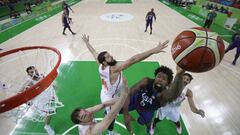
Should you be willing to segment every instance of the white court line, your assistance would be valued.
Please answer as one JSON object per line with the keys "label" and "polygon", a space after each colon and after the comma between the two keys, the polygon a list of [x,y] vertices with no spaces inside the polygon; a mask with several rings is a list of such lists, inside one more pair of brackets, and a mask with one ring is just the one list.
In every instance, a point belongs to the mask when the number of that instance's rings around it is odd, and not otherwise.
{"label": "white court line", "polygon": [[92,39],[93,41],[96,40],[119,40],[132,41],[139,41],[153,43],[157,43],[160,41],[150,41],[138,39],[134,39],[124,38],[101,38],[97,39]]}
{"label": "white court line", "polygon": [[192,135],[191,134],[189,131],[189,130],[191,127],[190,123],[189,123],[186,115],[180,112],[182,119],[188,133],[188,135]]}
{"label": "white court line", "polygon": [[[151,44],[155,43],[157,47],[157,43],[158,45],[159,41],[150,41],[142,40],[134,39],[130,39],[124,38],[126,39],[118,38],[101,38],[99,39],[92,39],[92,41],[105,40],[103,41],[107,40],[105,41],[114,40],[119,40],[124,41],[122,40],[129,41],[133,41],[138,42],[140,41],[142,42],[153,43]],[[131,49],[137,52],[138,53],[139,53],[143,52],[135,48],[130,46],[126,43],[103,43],[101,44],[96,44],[99,45],[95,47],[98,48],[96,47],[111,46],[113,45],[118,46],[123,46]],[[86,49],[80,53],[78,53],[80,54],[73,59],[75,59],[79,58],[84,54],[87,52],[90,52],[88,51],[90,50]]]}

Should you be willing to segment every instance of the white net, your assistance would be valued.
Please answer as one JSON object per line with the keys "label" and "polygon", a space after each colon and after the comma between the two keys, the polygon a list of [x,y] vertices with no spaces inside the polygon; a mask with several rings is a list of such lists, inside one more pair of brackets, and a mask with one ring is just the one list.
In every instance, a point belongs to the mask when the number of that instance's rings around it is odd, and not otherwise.
{"label": "white net", "polygon": [[[0,58],[0,102],[7,99],[22,92],[28,88],[32,86],[38,82],[42,79],[52,71],[56,65],[59,59],[58,54],[48,49],[39,48],[37,49],[25,50],[10,54]],[[0,114],[0,117],[10,117],[16,121],[24,117],[30,119],[34,121],[43,121],[47,115],[51,115],[56,113],[56,108],[64,106],[58,99],[55,92],[54,86],[50,85],[49,87],[40,94],[31,100],[15,108],[10,111]],[[33,76],[28,75],[26,69],[32,65],[36,70],[33,74]],[[34,79],[35,74],[36,76],[36,71],[38,72],[38,79]],[[24,98],[26,97],[21,97]]]}

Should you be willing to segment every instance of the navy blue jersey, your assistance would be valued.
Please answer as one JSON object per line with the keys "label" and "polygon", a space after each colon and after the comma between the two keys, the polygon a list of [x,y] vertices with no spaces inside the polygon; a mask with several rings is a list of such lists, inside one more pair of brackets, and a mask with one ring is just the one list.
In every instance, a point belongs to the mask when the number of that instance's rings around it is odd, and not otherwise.
{"label": "navy blue jersey", "polygon": [[240,47],[240,34],[239,33],[235,33],[237,34],[234,34],[232,39],[233,41],[232,40],[233,44],[239,45]]}
{"label": "navy blue jersey", "polygon": [[63,15],[63,24],[66,25],[64,26],[69,25],[69,21],[67,15]]}
{"label": "navy blue jersey", "polygon": [[64,3],[62,6],[62,9],[67,11],[67,15],[69,16],[69,10],[70,6],[68,4]]}
{"label": "navy blue jersey", "polygon": [[137,109],[141,111],[145,111],[156,110],[160,107],[158,97],[157,99],[157,94],[158,94],[157,90],[154,89],[153,86],[154,79],[150,79],[147,84],[145,88],[141,89],[137,94],[136,96],[138,97],[136,97],[137,103]]}
{"label": "navy blue jersey", "polygon": [[153,18],[156,19],[155,13],[150,11],[150,12],[147,13],[146,17],[146,21],[151,22],[153,21]]}

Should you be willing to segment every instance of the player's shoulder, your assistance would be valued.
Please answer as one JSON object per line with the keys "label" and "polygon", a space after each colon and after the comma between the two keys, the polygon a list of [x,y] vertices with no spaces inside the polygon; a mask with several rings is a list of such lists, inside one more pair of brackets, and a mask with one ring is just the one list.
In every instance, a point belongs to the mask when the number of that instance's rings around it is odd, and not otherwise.
{"label": "player's shoulder", "polygon": [[191,89],[187,88],[186,95],[186,96],[191,97],[193,96],[193,93]]}

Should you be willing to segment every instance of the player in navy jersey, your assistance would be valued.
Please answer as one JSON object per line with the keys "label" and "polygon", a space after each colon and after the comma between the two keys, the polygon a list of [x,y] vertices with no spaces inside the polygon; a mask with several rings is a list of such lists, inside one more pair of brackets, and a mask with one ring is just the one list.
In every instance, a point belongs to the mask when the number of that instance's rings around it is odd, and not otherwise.
{"label": "player in navy jersey", "polygon": [[72,19],[69,15],[69,8],[72,12],[73,13],[74,13],[73,9],[65,2],[67,1],[63,1],[62,6],[63,11],[66,10],[66,14],[68,17],[70,23],[73,23]]}
{"label": "player in navy jersey", "polygon": [[77,34],[75,33],[71,30],[69,16],[67,14],[67,10],[64,10],[63,14],[62,15],[62,22],[64,29],[63,27],[63,31],[62,34],[65,35],[66,35],[65,31],[67,27],[69,30],[72,34],[73,35]]}
{"label": "player in navy jersey", "polygon": [[144,78],[134,85],[131,88],[129,97],[127,98],[124,106],[122,112],[124,116],[124,121],[127,128],[130,133],[132,134],[133,132],[131,128],[131,122],[133,119],[129,112],[130,111],[136,110],[139,114],[138,123],[142,125],[146,125],[146,130],[147,134],[149,134],[151,123],[154,113],[159,107],[164,106],[169,102],[173,101],[175,99],[180,95],[184,87],[183,84],[183,77],[182,77],[185,71],[179,68],[172,84],[171,84],[173,77],[173,73],[171,69],[165,66],[161,66],[155,70],[155,79],[148,78]]}
{"label": "player in navy jersey", "polygon": [[226,53],[231,50],[235,48],[237,48],[235,57],[232,63],[234,65],[236,65],[236,62],[240,55],[240,32],[236,33],[235,33],[232,38],[232,41],[228,47],[225,52]]}
{"label": "player in navy jersey", "polygon": [[145,32],[147,32],[147,29],[150,24],[150,34],[152,34],[152,29],[153,17],[156,22],[156,16],[154,12],[154,10],[152,7],[151,11],[148,12],[146,16],[146,25]]}

